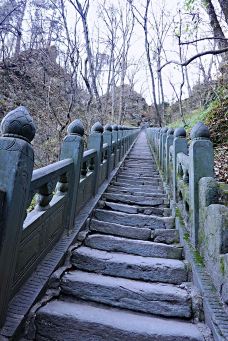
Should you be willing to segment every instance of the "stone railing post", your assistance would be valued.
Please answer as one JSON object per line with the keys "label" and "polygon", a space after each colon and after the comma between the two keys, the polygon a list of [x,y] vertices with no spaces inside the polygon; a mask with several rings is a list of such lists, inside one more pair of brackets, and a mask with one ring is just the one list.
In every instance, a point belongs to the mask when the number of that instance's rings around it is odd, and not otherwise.
{"label": "stone railing post", "polygon": [[163,172],[164,180],[165,178],[165,173],[164,175],[165,170],[166,160],[166,141],[168,128],[164,127],[166,128],[163,128],[163,132],[161,136],[162,136],[161,139],[161,163],[160,163],[162,174]]}
{"label": "stone railing post", "polygon": [[107,163],[108,161],[107,170],[107,178],[108,178],[112,170],[111,158],[112,150],[112,126],[110,124],[106,124],[104,128],[103,138],[103,142],[108,144],[108,150]]}
{"label": "stone railing post", "polygon": [[61,182],[57,184],[57,189],[59,189],[61,194],[61,187],[66,181],[69,183],[68,196],[68,204],[66,207],[66,225],[70,230],[73,226],[76,211],[79,182],[80,182],[81,164],[82,159],[83,155],[84,145],[83,141],[84,129],[82,124],[80,120],[77,119],[71,123],[68,127],[67,131],[68,135],[64,139],[61,148],[60,156],[60,160],[71,158],[74,164],[73,174],[71,175],[71,179],[67,180],[68,179],[61,179]]}
{"label": "stone railing post", "polygon": [[175,129],[171,128],[169,130],[168,128],[166,141],[165,145],[166,155],[165,163],[166,161],[165,168],[165,179],[168,186],[169,184],[170,179],[169,158],[169,150],[174,141],[174,130]]}
{"label": "stone railing post", "polygon": [[126,143],[126,128],[124,125],[122,128],[122,132],[123,146],[123,156],[124,156],[127,150]]}
{"label": "stone railing post", "polygon": [[118,163],[118,125],[114,124],[112,127],[112,141],[116,143],[115,149],[114,152],[115,155],[114,160],[114,169],[117,165]]}
{"label": "stone railing post", "polygon": [[122,158],[123,150],[122,139],[123,133],[122,126],[120,125],[118,125],[118,137],[119,153],[119,159],[118,161],[120,162]]}
{"label": "stone railing post", "polygon": [[98,122],[97,122],[92,126],[91,130],[91,134],[89,135],[88,142],[88,149],[95,149],[97,152],[97,161],[95,165],[95,179],[94,190],[94,194],[96,193],[100,183],[100,167],[102,162],[103,162],[102,158],[103,140],[103,126]]}
{"label": "stone railing post", "polygon": [[190,208],[191,234],[191,239],[195,247],[198,245],[199,216],[199,180],[203,177],[214,177],[214,166],[213,147],[210,137],[208,128],[202,122],[198,122],[192,129],[190,137],[192,141],[190,145],[189,154],[189,186]]}
{"label": "stone railing post", "polygon": [[35,135],[35,128],[31,116],[25,107],[19,107],[12,111],[5,116],[1,123],[1,129],[2,135],[0,138],[0,185],[1,193],[3,197],[1,201],[1,216],[0,239],[0,272],[1,276],[0,281],[0,324],[1,326],[4,322],[11,294],[11,290],[14,277],[16,264],[18,259],[18,251],[23,229],[23,223],[26,216],[26,211],[29,198],[30,184],[32,176],[34,161],[34,156],[33,149],[30,143],[33,139]]}
{"label": "stone railing post", "polygon": [[177,154],[181,152],[182,152],[186,154],[188,153],[188,146],[186,138],[186,130],[182,127],[180,128],[175,129],[174,135],[173,148],[173,199],[176,204],[177,200]]}

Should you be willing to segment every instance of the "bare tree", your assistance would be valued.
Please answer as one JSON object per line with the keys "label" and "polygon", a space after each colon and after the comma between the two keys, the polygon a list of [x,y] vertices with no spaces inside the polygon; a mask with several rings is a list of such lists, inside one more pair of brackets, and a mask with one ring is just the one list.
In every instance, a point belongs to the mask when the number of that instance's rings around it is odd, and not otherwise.
{"label": "bare tree", "polygon": [[162,121],[157,101],[156,87],[155,80],[154,72],[152,63],[151,48],[149,39],[148,24],[148,15],[149,7],[151,3],[151,0],[146,0],[146,4],[144,8],[144,14],[142,15],[141,13],[134,4],[132,0],[128,0],[132,7],[133,14],[137,21],[142,27],[144,32],[144,43],[149,71],[150,74],[152,91],[154,106],[158,122],[161,127],[162,125]]}
{"label": "bare tree", "polygon": [[94,59],[92,52],[89,34],[88,24],[87,21],[87,17],[89,9],[89,0],[85,0],[83,5],[79,0],[69,0],[69,1],[73,6],[80,16],[82,21],[84,34],[86,51],[87,52],[87,56],[90,72],[91,81],[92,85],[92,89],[96,99],[97,108],[99,113],[101,114],[102,112],[102,105],[100,97],[98,91],[95,72]]}

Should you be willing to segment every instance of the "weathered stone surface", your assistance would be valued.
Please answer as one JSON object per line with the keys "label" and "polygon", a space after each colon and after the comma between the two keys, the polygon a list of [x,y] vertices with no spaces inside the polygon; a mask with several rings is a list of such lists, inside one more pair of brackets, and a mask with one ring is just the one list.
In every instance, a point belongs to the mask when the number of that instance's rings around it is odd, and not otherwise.
{"label": "weathered stone surface", "polygon": [[103,206],[103,203],[102,205],[98,207],[104,208],[104,207],[112,210],[122,212],[136,214],[136,213],[140,213],[148,215],[167,216],[171,214],[170,210],[156,207],[152,207],[148,206],[145,207],[137,205],[132,205],[109,202],[106,201]]}
{"label": "weathered stone surface", "polygon": [[70,341],[106,341],[108,340],[117,341],[121,340],[126,341],[187,341],[203,341],[203,338],[197,327],[189,323],[152,317],[119,309],[99,305],[80,302],[53,301],[40,309],[36,321],[37,330],[36,341],[46,341],[50,340],[61,341],[65,340]]}
{"label": "weathered stone surface", "polygon": [[107,200],[109,200],[115,202],[120,202],[130,204],[135,204],[143,206],[149,205],[147,206],[156,206],[164,204],[164,200],[161,198],[155,198],[155,199],[144,197],[146,196],[135,196],[119,194],[112,194],[106,193],[102,196]]}
{"label": "weathered stone surface", "polygon": [[64,275],[61,281],[61,288],[63,293],[85,300],[89,300],[103,303],[118,307],[149,313],[156,315],[190,318],[191,316],[191,299],[187,291],[170,284],[145,283],[145,282],[126,279],[79,271],[73,271]]}
{"label": "weathered stone surface", "polygon": [[154,242],[171,244],[174,243],[178,243],[179,241],[179,234],[178,230],[172,229],[155,229],[157,230],[152,230],[151,234],[151,238]]}
{"label": "weathered stone surface", "polygon": [[133,175],[129,175],[118,173],[117,179],[121,181],[127,182],[129,181],[138,182],[137,178],[141,179],[140,180],[139,183],[144,182],[149,182],[156,183],[160,181],[158,180],[161,180],[159,175],[153,175],[153,177],[150,176],[152,175],[146,176],[145,176],[142,174],[141,174],[137,176],[132,174]]}
{"label": "weathered stone surface", "polygon": [[129,189],[137,187],[139,190],[147,192],[153,192],[158,190],[159,191],[163,190],[162,186],[157,184],[151,185],[147,184],[143,184],[127,183],[118,181],[113,181],[112,180],[111,185],[122,187],[129,188]]}
{"label": "weathered stone surface", "polygon": [[158,179],[147,180],[135,179],[122,179],[117,177],[119,183],[122,184],[128,185],[133,185],[154,186],[159,186],[161,183],[162,182]]}
{"label": "weathered stone surface", "polygon": [[173,228],[174,224],[174,219],[171,217],[163,217],[151,216],[140,214],[129,214],[120,212],[116,212],[99,209],[96,209],[94,213],[94,217],[99,220],[108,222],[115,223],[122,225],[138,227],[145,227],[153,229],[162,228]]}
{"label": "weathered stone surface", "polygon": [[180,284],[187,280],[187,271],[184,262],[179,260],[145,257],[112,252],[108,252],[99,250],[92,249],[88,247],[80,247],[73,252],[72,259],[73,265],[78,269],[118,277],[122,277],[132,279],[138,279],[152,282],[156,282],[176,284]]}
{"label": "weathered stone surface", "polygon": [[114,186],[110,185],[108,188],[106,193],[114,192],[121,193],[126,193],[127,195],[131,195],[135,196],[140,195],[138,196],[143,196],[157,198],[161,198],[165,200],[167,198],[162,189],[158,190],[149,192],[142,191],[142,189],[141,188],[133,187],[129,188],[124,186]]}
{"label": "weathered stone surface", "polygon": [[182,248],[165,244],[159,243],[155,243],[150,241],[134,240],[130,240],[126,238],[96,234],[94,234],[87,237],[85,241],[85,245],[92,248],[107,251],[116,252],[120,252],[147,257],[167,258],[174,259],[182,259]]}
{"label": "weathered stone surface", "polygon": [[106,201],[104,207],[112,210],[117,211],[123,212],[131,214],[131,213],[134,214],[138,213],[138,209],[137,206],[130,205],[117,203],[107,202]]}
{"label": "weathered stone surface", "polygon": [[126,237],[127,238],[145,240],[149,240],[151,235],[151,230],[147,228],[138,228],[127,226],[117,224],[113,223],[105,222],[92,219],[90,223],[90,230],[92,231],[101,232],[107,234]]}

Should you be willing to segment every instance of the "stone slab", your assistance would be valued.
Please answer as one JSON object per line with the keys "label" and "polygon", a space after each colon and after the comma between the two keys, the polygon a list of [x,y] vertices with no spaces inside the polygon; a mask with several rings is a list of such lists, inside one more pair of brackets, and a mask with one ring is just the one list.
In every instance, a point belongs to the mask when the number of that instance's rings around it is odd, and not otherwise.
{"label": "stone slab", "polygon": [[118,277],[118,276],[131,279],[138,279],[153,282],[158,282],[176,284],[180,284],[187,280],[187,270],[184,262],[180,260],[146,257],[125,254],[98,250],[83,246],[74,251],[72,257],[72,264],[78,269]]}
{"label": "stone slab", "polygon": [[106,307],[101,305],[91,304],[79,302],[53,301],[40,309],[36,318],[37,331],[36,336],[36,341],[46,341],[50,340],[61,341],[65,340],[70,341],[120,341],[118,340],[127,341],[191,341],[203,341],[203,337],[195,325],[185,322],[175,321],[159,318],[149,317],[139,313],[134,313],[120,309]]}
{"label": "stone slab", "polygon": [[148,215],[167,216],[171,214],[171,210],[170,210],[166,208],[155,207],[134,205],[123,204],[106,201],[104,204],[102,202],[100,206],[97,207],[103,208],[110,209],[114,211],[124,212],[127,213],[132,214],[130,213],[135,214],[139,213]]}
{"label": "stone slab", "polygon": [[139,228],[121,225],[113,223],[109,223],[101,221],[94,219],[92,219],[90,223],[90,230],[93,231],[100,232],[106,234],[114,235],[118,236],[122,236],[127,238],[143,240],[149,240],[151,236],[151,230],[147,228]]}
{"label": "stone slab", "polygon": [[174,243],[178,243],[179,241],[179,234],[178,230],[174,229],[156,229],[158,230],[153,230],[151,233],[151,238],[154,242],[171,244]]}
{"label": "stone slab", "polygon": [[182,259],[182,249],[181,247],[148,241],[136,240],[130,240],[126,238],[120,237],[97,234],[94,234],[87,236],[87,237],[84,243],[88,247],[106,251],[116,252],[120,252],[147,257],[165,258],[174,259]]}
{"label": "stone slab", "polygon": [[134,205],[135,204],[142,206],[157,206],[162,205],[164,204],[164,200],[161,198],[151,198],[153,197],[148,198],[145,196],[136,196],[121,194],[111,193],[113,194],[105,193],[104,192],[103,198],[110,201],[116,202],[120,202]]}
{"label": "stone slab", "polygon": [[143,227],[153,229],[169,228],[173,228],[174,224],[174,219],[171,217],[162,217],[152,216],[140,214],[130,214],[119,212],[110,211],[101,209],[97,209],[94,211],[94,215],[95,219],[112,223],[129,226],[138,227]]}
{"label": "stone slab", "polygon": [[76,270],[77,271],[72,271],[64,275],[61,281],[61,289],[64,294],[70,295],[80,299],[98,302],[116,307],[125,308],[131,310],[139,311],[156,315],[177,317],[184,318],[191,318],[191,299],[190,295],[186,290],[170,284],[145,283],[145,282],[126,279],[85,272]]}

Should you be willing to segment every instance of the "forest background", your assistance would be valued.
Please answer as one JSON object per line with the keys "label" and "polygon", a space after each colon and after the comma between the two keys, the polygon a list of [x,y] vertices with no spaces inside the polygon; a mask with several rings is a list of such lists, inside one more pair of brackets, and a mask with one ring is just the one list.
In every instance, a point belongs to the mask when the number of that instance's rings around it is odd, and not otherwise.
{"label": "forest background", "polygon": [[228,182],[228,117],[227,113],[228,97],[228,60],[228,0],[222,0],[140,0],[93,0],[2,0],[0,6],[0,118],[19,105],[25,105],[30,111],[36,124],[37,132],[34,142],[36,168],[57,160],[61,142],[66,133],[66,126],[76,118],[80,118],[85,126],[86,136],[95,122],[118,124],[134,126],[150,125],[163,126],[185,126],[188,133],[195,122],[200,120],[208,124],[215,147],[215,174],[220,180]]}

